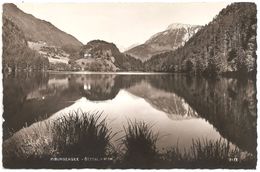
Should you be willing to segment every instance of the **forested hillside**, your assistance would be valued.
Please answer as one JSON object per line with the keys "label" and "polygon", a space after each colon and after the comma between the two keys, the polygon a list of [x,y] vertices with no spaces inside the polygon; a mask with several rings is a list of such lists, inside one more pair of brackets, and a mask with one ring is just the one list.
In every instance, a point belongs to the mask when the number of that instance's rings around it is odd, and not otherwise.
{"label": "forested hillside", "polygon": [[23,33],[16,25],[5,17],[3,17],[2,37],[3,47],[2,61],[3,63],[3,70],[9,71],[26,70],[30,71],[33,70],[47,70],[48,68],[49,62],[47,58],[44,58],[40,56],[37,52],[33,50],[28,47],[27,42]]}
{"label": "forested hillside", "polygon": [[77,70],[98,71],[137,71],[141,69],[142,69],[142,63],[141,61],[130,56],[122,53],[118,49],[115,44],[100,40],[94,40],[89,42],[85,45],[81,47],[79,53],[75,54],[74,57],[76,59],[69,61],[72,66],[73,70]]}
{"label": "forested hillside", "polygon": [[228,73],[256,73],[256,31],[257,27],[256,24],[257,20],[256,15],[256,5],[253,3],[247,3],[243,2],[241,3],[234,3],[228,6],[219,13],[213,20],[213,21],[206,25],[195,34],[184,46],[177,49],[177,50],[153,56],[151,60],[147,61],[144,65],[146,71],[180,72],[185,72],[199,74],[204,74],[212,76],[214,75]]}

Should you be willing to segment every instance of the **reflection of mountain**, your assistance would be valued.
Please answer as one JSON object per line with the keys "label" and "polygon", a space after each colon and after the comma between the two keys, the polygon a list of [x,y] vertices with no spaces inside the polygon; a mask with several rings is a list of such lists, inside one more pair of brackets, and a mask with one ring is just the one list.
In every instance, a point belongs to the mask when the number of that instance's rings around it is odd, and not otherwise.
{"label": "reflection of mountain", "polygon": [[127,88],[139,82],[142,78],[141,76],[134,77],[130,75],[126,75],[104,74],[97,74],[99,75],[93,74],[95,75],[72,75],[70,78],[70,90],[75,89],[80,93],[82,97],[86,97],[89,100],[97,101],[101,101],[105,100],[112,99],[116,96],[121,88]]}
{"label": "reflection of mountain", "polygon": [[167,113],[168,117],[173,120],[181,120],[186,119],[197,118],[198,116],[196,112],[186,103],[184,99],[180,97],[173,93],[164,91],[153,87],[147,82],[143,81],[139,83],[139,84],[129,88],[128,91],[133,94],[143,98],[155,108],[166,113]]}
{"label": "reflection of mountain", "polygon": [[256,90],[254,81],[250,80],[240,81],[236,79],[232,79],[222,78],[216,81],[211,81],[200,78],[191,78],[179,75],[175,75],[173,76],[156,76],[151,79],[150,82],[156,88],[164,90],[168,92],[173,92],[179,96],[183,97],[187,102],[199,115],[207,120],[220,132],[222,136],[233,142],[241,148],[255,153],[256,147]]}

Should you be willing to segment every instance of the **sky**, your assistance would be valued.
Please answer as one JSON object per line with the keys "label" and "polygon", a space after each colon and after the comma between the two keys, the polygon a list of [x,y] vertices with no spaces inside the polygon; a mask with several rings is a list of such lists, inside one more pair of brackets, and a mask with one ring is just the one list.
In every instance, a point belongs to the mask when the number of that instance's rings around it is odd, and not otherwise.
{"label": "sky", "polygon": [[92,40],[97,39],[115,43],[121,51],[130,46],[143,43],[153,35],[166,29],[169,24],[176,23],[191,24],[200,25],[204,25],[211,21],[215,15],[219,13],[221,9],[225,8],[231,2],[199,3],[192,2],[194,3],[21,3],[15,4],[23,11],[31,14],[38,18],[48,21],[60,29],[72,35],[84,44]]}

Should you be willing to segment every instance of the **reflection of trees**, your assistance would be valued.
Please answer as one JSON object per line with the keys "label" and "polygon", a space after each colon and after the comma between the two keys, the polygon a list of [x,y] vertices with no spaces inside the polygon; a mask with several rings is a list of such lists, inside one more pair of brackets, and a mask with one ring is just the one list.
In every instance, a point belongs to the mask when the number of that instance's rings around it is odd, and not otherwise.
{"label": "reflection of trees", "polygon": [[[5,76],[3,81],[4,89],[4,94],[3,98],[4,110],[3,116],[5,120],[3,125],[4,131],[4,138],[9,136],[8,130],[16,131],[20,129],[26,125],[29,125],[33,123],[37,120],[46,118],[56,112],[72,104],[76,100],[80,98],[80,94],[76,94],[78,93],[69,91],[64,82],[68,76],[64,75],[55,75],[55,77],[46,73],[21,73],[15,76]],[[63,82],[63,84],[60,83]]]}
{"label": "reflection of trees", "polygon": [[149,79],[151,84],[156,87],[167,91],[174,92],[185,99],[193,109],[197,111],[199,115],[209,121],[224,137],[233,142],[242,148],[255,153],[256,147],[256,89],[254,81],[250,80],[242,80],[222,78],[212,81],[201,78],[193,78],[187,79],[187,77],[179,75],[174,76],[154,76]]}
{"label": "reflection of trees", "polygon": [[[7,118],[11,115],[16,113],[20,109],[18,108],[12,108],[14,107],[22,107],[28,93],[37,88],[47,83],[48,79],[48,76],[43,74],[41,75],[37,73],[17,73],[14,75],[4,75],[3,81],[4,91],[3,102],[5,106],[5,110],[3,114],[3,116]],[[9,104],[13,107],[11,108],[7,108]],[[33,80],[34,82],[31,81]]]}
{"label": "reflection of trees", "polygon": [[[18,74],[18,76],[4,76],[3,84],[4,88],[4,99],[3,97],[4,111],[3,116],[5,120],[4,125],[4,134],[6,134],[6,128],[12,128],[16,131],[25,125],[25,123],[30,124],[40,117],[47,117],[60,110],[72,104],[76,100],[84,96],[90,100],[102,100],[113,99],[121,89],[137,87],[143,80],[155,89],[146,89],[147,92],[139,91],[138,94],[145,98],[150,98],[156,94],[155,99],[150,99],[152,104],[157,107],[162,107],[168,112],[178,114],[185,114],[186,109],[181,108],[179,104],[183,104],[182,98],[188,103],[190,107],[196,111],[199,115],[207,120],[220,132],[222,136],[233,142],[241,148],[254,152],[256,148],[256,89],[255,82],[251,80],[242,80],[222,78],[218,80],[212,81],[199,78],[186,77],[181,75],[96,75],[60,74],[54,75],[32,73],[30,74]],[[171,107],[172,103],[172,99],[176,100],[176,107]],[[173,93],[177,95],[176,97],[166,97],[174,95],[169,93]]]}
{"label": "reflection of trees", "polygon": [[[48,75],[46,74],[30,73],[14,73],[11,75],[4,75],[3,80],[3,90],[4,88],[3,97],[3,101],[4,109],[3,116],[5,120],[4,124],[3,125],[5,130],[5,126],[7,125],[9,126],[8,122],[12,121],[12,126],[15,126],[19,125],[21,119],[21,111],[24,107],[26,102],[27,94],[33,90],[47,83],[48,79]],[[4,134],[6,133],[5,131]]]}

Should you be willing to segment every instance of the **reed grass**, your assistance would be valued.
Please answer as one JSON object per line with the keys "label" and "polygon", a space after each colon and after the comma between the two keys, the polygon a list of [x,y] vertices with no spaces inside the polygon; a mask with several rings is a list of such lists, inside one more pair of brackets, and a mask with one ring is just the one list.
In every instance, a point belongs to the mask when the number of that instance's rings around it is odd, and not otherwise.
{"label": "reed grass", "polygon": [[198,139],[192,141],[191,152],[191,156],[192,156],[194,161],[201,161],[209,163],[219,163],[227,161],[231,158],[231,154],[233,154],[234,158],[238,156],[240,153],[238,148],[236,146],[234,150],[233,151],[230,147],[230,143],[227,142],[221,139],[219,139],[215,141],[204,139]]}
{"label": "reed grass", "polygon": [[105,118],[101,118],[102,113],[98,113],[92,114],[79,111],[74,111],[67,114],[55,121],[52,131],[53,129],[53,142],[54,146],[57,151],[59,156],[67,156],[90,157],[103,157],[107,156],[110,151],[109,150],[112,146],[110,142],[113,136],[110,128],[108,128],[106,121],[105,123]]}
{"label": "reed grass", "polygon": [[251,168],[256,166],[256,157],[251,154],[246,152],[242,152],[237,146],[232,145],[228,141],[221,139],[215,140],[201,139],[192,140],[192,143],[189,149],[181,152],[178,146],[167,150],[166,152],[162,154],[163,159],[167,162],[167,166],[173,167],[190,168]]}
{"label": "reed grass", "polygon": [[122,162],[128,167],[142,168],[146,168],[150,166],[155,163],[158,158],[158,151],[156,147],[156,145],[158,138],[158,133],[154,133],[151,129],[151,126],[150,126],[144,122],[130,121],[128,121],[128,125],[125,127],[124,125],[124,131],[125,135],[124,136],[121,140],[121,142],[124,148],[123,151],[123,157]]}

